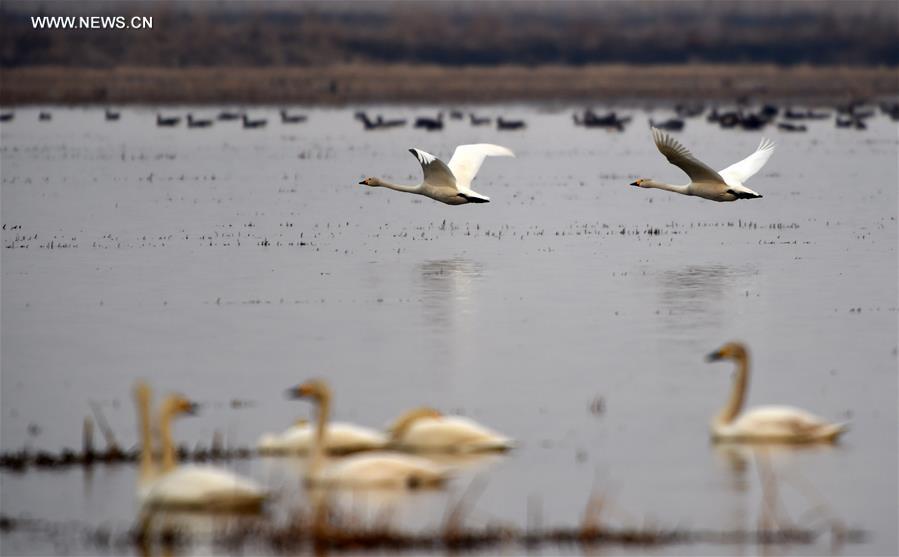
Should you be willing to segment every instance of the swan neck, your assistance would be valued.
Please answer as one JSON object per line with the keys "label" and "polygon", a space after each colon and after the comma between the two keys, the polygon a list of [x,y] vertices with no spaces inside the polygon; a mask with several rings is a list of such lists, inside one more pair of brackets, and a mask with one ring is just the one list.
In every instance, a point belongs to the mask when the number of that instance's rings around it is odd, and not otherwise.
{"label": "swan neck", "polygon": [[174,444],[172,439],[171,428],[172,411],[167,405],[162,410],[159,422],[162,454],[161,472],[165,473],[169,472],[177,467],[177,459]]}
{"label": "swan neck", "polygon": [[720,423],[731,423],[739,414],[743,405],[748,384],[749,374],[749,360],[748,355],[743,354],[737,358],[737,368],[736,375],[728,403],[719,415],[717,421]]}
{"label": "swan neck", "polygon": [[380,179],[376,182],[378,186],[402,192],[411,193],[421,193],[421,185],[409,185],[397,184],[393,183]]}
{"label": "swan neck", "polygon": [[653,180],[649,180],[647,185],[650,187],[663,190],[684,194],[689,194],[688,187],[689,189],[689,185],[678,185],[670,184]]}
{"label": "swan neck", "polygon": [[318,412],[315,437],[308,474],[309,478],[316,478],[324,463],[325,449],[325,434],[330,412],[330,393],[322,392],[318,402]]}
{"label": "swan neck", "polygon": [[150,410],[151,400],[151,395],[147,386],[142,385],[137,388],[136,396],[136,404],[138,412],[138,419],[140,431],[140,461],[139,478],[142,480],[148,479],[153,473],[154,468]]}

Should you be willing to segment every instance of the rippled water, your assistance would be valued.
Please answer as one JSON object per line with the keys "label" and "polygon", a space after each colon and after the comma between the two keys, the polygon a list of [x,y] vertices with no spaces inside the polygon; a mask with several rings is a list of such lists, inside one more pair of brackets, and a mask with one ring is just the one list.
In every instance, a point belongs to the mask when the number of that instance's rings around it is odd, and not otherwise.
{"label": "rippled water", "polygon": [[[309,123],[288,127],[274,121],[275,109],[254,110],[273,119],[266,129],[250,131],[225,122],[204,130],[156,128],[153,109],[125,110],[119,123],[104,123],[101,110],[54,109],[53,121],[37,123],[37,109],[22,109],[2,129],[2,449],[77,447],[90,400],[99,403],[123,446],[137,437],[129,392],[136,377],[148,378],[159,392],[179,390],[206,404],[201,416],[178,422],[176,436],[190,445],[208,442],[218,430],[231,445],[249,446],[262,432],[278,430],[311,412],[307,404],[283,400],[283,388],[312,376],[327,377],[336,392],[336,417],[378,427],[409,407],[426,404],[470,416],[519,440],[521,447],[507,457],[472,463],[446,493],[393,497],[400,527],[440,527],[447,504],[475,482],[483,487],[466,524],[578,524],[591,490],[606,497],[609,524],[755,529],[762,510],[758,463],[768,463],[780,478],[783,513],[800,525],[831,518],[870,532],[864,543],[832,548],[826,535],[815,545],[773,549],[783,553],[895,554],[897,550],[897,125],[878,115],[866,133],[834,129],[832,122],[812,122],[806,135],[768,131],[779,147],[771,161],[750,183],[765,199],[723,204],[627,186],[636,176],[681,182],[684,177],[654,150],[643,113],[621,134],[574,128],[567,110],[481,106],[480,112],[527,118],[526,132],[500,132],[451,121],[442,134],[405,129],[364,133],[350,110],[311,110]],[[749,342],[755,361],[749,403],[790,403],[832,419],[852,421],[852,429],[840,446],[763,451],[717,448],[708,442],[708,422],[728,396],[730,366],[704,363],[702,356],[731,338]],[[134,466],[0,473],[3,514],[127,529],[136,514]],[[406,149],[415,146],[447,159],[456,143],[496,142],[516,150],[518,159],[489,159],[474,184],[492,203],[456,207],[356,183],[368,174],[413,184],[421,171]],[[695,119],[677,137],[698,156],[720,169],[753,151],[762,133],[724,131]],[[274,512],[303,503],[297,461],[258,458],[228,465],[285,493]],[[92,548],[7,532],[2,546],[13,553],[92,552]],[[759,552],[741,546],[661,547],[659,554]],[[389,114],[435,113],[424,109],[374,108]],[[232,399],[249,400],[250,406],[231,408]]]}

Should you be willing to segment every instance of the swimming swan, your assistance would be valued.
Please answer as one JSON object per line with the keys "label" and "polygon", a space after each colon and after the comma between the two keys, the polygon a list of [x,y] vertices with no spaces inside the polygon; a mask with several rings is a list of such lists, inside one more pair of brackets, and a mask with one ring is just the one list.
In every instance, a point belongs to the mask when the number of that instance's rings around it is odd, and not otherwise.
{"label": "swimming swan", "polygon": [[410,411],[399,417],[388,430],[392,447],[401,450],[424,452],[463,453],[496,452],[509,450],[514,447],[512,440],[479,424],[471,419],[459,416],[446,416],[433,408],[421,407]]}
{"label": "swimming swan", "polygon": [[471,185],[486,156],[515,156],[511,150],[501,146],[490,144],[470,144],[457,147],[448,165],[433,155],[415,148],[408,149],[419,161],[423,170],[423,181],[417,185],[404,185],[394,184],[378,178],[368,177],[359,184],[374,187],[384,187],[398,191],[422,195],[449,205],[458,205],[470,203],[488,203],[490,198],[472,190]]}
{"label": "swimming swan", "polygon": [[[348,423],[338,422],[328,423],[325,435],[325,451],[331,454],[347,454],[355,452],[383,449],[387,443],[387,439],[384,434],[372,429]],[[301,420],[281,433],[263,434],[257,444],[257,450],[262,454],[276,455],[287,454],[304,454],[310,452],[315,440],[315,428],[305,420]]]}
{"label": "swimming swan", "polygon": [[652,134],[657,147],[670,163],[682,169],[691,178],[691,183],[684,185],[674,185],[643,178],[637,180],[629,185],[645,188],[656,188],[686,195],[695,196],[720,202],[759,198],[763,196],[745,186],[744,182],[757,173],[766,163],[774,152],[775,146],[770,140],[763,138],[755,152],[744,159],[718,172],[696,158],[684,147],[669,135],[653,127]]}
{"label": "swimming swan", "polygon": [[729,359],[737,363],[736,379],[727,405],[714,419],[711,426],[713,441],[800,443],[833,442],[848,429],[848,424],[832,424],[803,410],[785,406],[766,406],[754,408],[740,415],[743,405],[749,377],[749,359],[748,352],[744,345],[732,342],[725,345],[707,356],[707,362]]}
{"label": "swimming swan", "polygon": [[447,469],[423,458],[391,452],[367,453],[326,461],[324,450],[324,439],[330,412],[331,392],[323,380],[313,380],[288,390],[288,395],[292,398],[307,398],[312,400],[318,408],[315,440],[309,465],[306,475],[306,482],[312,486],[366,488],[408,488],[441,487],[448,478]]}
{"label": "swimming swan", "polygon": [[224,469],[210,466],[178,466],[171,434],[171,420],[180,415],[196,413],[198,405],[179,395],[173,395],[164,400],[159,419],[159,433],[161,437],[162,457],[161,476],[146,490],[142,499],[145,506],[152,508],[185,509],[208,511],[259,511],[269,494],[254,482]]}

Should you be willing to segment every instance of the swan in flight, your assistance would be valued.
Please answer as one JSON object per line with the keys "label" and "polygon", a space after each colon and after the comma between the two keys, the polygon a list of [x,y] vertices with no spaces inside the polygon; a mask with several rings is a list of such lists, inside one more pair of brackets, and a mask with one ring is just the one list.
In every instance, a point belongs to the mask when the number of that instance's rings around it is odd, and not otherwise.
{"label": "swan in flight", "polygon": [[433,408],[423,407],[409,411],[398,418],[388,430],[392,447],[401,450],[420,452],[468,453],[508,451],[513,448],[512,440],[479,424],[471,419],[459,416],[446,416]]}
{"label": "swan in flight", "polygon": [[708,355],[707,360],[711,362],[727,359],[735,361],[737,365],[736,379],[727,405],[713,420],[711,427],[713,440],[719,441],[797,443],[833,442],[848,429],[848,424],[833,424],[803,410],[785,406],[766,406],[754,408],[740,415],[744,401],[749,377],[749,358],[747,349],[743,344],[731,342]]}
{"label": "swan in flight", "polygon": [[[383,449],[387,444],[387,437],[382,433],[372,429],[344,422],[333,422],[328,424],[325,434],[324,446],[327,453],[334,454],[347,454],[355,452]],[[315,428],[307,420],[301,420],[281,433],[261,435],[256,447],[260,453],[273,455],[286,454],[304,454],[310,452],[315,441]]]}
{"label": "swan in flight", "polygon": [[289,395],[294,398],[308,398],[316,404],[318,410],[315,441],[313,447],[311,459],[306,474],[306,482],[313,486],[363,488],[410,488],[441,487],[448,478],[448,472],[446,468],[421,457],[389,452],[367,453],[325,461],[324,440],[330,412],[331,391],[323,380],[312,380],[288,390]]}
{"label": "swan in flight", "polygon": [[[158,423],[162,452],[162,463],[158,471],[159,477],[138,490],[143,504],[150,509],[185,509],[205,511],[259,511],[269,494],[254,482],[221,468],[210,466],[178,466],[171,430],[171,419],[181,415],[194,415],[199,405],[180,395],[172,395],[165,400],[162,406]],[[152,452],[147,435],[149,431],[142,422],[142,437],[141,472],[143,473]]]}
{"label": "swan in flight", "polygon": [[645,188],[656,188],[686,195],[696,196],[720,202],[759,198],[763,196],[745,186],[744,182],[757,173],[768,161],[775,149],[775,143],[763,137],[756,151],[744,159],[718,172],[696,158],[674,138],[658,129],[653,127],[652,134],[657,147],[670,163],[682,169],[691,178],[691,183],[684,185],[674,185],[643,178],[637,180],[629,185]]}
{"label": "swan in flight", "polygon": [[428,152],[413,148],[408,150],[419,160],[423,170],[423,181],[417,185],[406,185],[394,184],[378,178],[368,177],[359,184],[374,187],[384,187],[398,191],[422,195],[449,205],[458,205],[470,203],[488,203],[490,198],[471,189],[471,185],[486,156],[515,156],[512,151],[502,146],[489,144],[458,145],[448,165]]}

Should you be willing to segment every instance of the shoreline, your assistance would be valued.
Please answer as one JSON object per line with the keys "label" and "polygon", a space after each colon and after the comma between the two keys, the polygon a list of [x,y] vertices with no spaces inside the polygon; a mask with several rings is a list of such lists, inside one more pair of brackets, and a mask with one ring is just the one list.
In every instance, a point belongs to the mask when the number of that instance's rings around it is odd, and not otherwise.
{"label": "shoreline", "polygon": [[335,106],[370,103],[433,103],[560,102],[605,103],[627,101],[734,101],[740,98],[831,103],[899,94],[899,67],[833,67],[753,65],[694,65],[666,66],[601,65],[577,67],[569,66],[543,66],[451,67],[400,65],[347,65],[320,67],[217,67],[171,68],[127,67],[105,69],[53,67],[3,68],[0,72],[0,104],[6,106],[36,104],[297,104]]}

